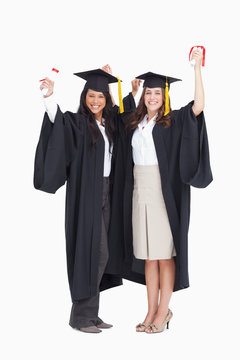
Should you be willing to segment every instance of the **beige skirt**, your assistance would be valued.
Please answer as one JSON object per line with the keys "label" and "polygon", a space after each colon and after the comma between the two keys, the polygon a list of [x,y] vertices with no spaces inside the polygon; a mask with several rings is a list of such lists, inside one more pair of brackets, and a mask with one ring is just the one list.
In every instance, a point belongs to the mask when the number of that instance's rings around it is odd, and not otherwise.
{"label": "beige skirt", "polygon": [[151,260],[164,259],[169,259],[176,255],[176,251],[174,246],[173,239],[166,208],[163,196],[159,169],[158,165],[149,166],[135,165],[134,168],[134,179],[133,202],[132,216],[133,234],[133,246],[134,256],[139,259],[147,259]]}

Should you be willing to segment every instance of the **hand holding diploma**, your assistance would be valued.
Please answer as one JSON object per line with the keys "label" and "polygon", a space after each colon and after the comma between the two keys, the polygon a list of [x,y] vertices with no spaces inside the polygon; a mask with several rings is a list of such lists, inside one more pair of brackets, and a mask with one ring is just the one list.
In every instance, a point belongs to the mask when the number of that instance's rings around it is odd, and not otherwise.
{"label": "hand holding diploma", "polygon": [[42,79],[42,83],[40,87],[40,90],[42,90],[43,95],[45,98],[51,96],[53,93],[54,85],[54,81],[50,80],[47,76],[43,81]]}
{"label": "hand holding diploma", "polygon": [[54,83],[57,73],[58,75],[59,70],[53,68],[50,76],[45,78],[39,81],[42,82],[41,87],[40,85],[40,90],[41,90],[44,97],[48,97],[52,95],[53,93]]}
{"label": "hand holding diploma", "polygon": [[195,46],[193,47],[192,47],[189,54],[189,58],[190,64],[191,66],[195,66],[197,62],[197,66],[205,66],[205,50],[204,46]]}

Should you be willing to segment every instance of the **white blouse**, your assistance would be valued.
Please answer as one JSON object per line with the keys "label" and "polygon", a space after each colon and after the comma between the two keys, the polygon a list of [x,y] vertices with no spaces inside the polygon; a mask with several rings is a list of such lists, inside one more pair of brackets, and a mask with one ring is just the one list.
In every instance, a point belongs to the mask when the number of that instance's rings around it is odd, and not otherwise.
{"label": "white blouse", "polygon": [[[105,131],[105,127],[101,125],[99,121],[97,119],[96,122],[99,128],[104,139],[105,144],[104,163],[104,168],[103,175],[104,177],[108,177],[110,175],[111,167],[112,152],[113,146],[111,146],[111,153],[109,153],[109,142]],[[44,98],[43,96],[45,108],[51,122],[54,123],[55,118],[57,111],[57,103],[53,95],[50,96],[46,98]],[[105,121],[102,117],[102,123],[104,124]]]}
{"label": "white blouse", "polygon": [[158,114],[157,114],[147,122],[148,114],[146,114],[142,121],[138,125],[133,134],[132,141],[131,146],[132,144],[132,152],[134,164],[139,165],[157,165],[158,163],[155,147],[152,135],[152,131],[155,124],[155,120]]}
{"label": "white blouse", "polygon": [[[104,161],[104,177],[108,177],[110,175],[111,169],[111,163],[113,146],[111,146],[111,152],[109,152],[109,142],[108,138],[106,134],[105,127],[102,125],[100,123],[97,119],[96,121],[104,139],[105,144]],[[102,117],[102,121],[103,125],[105,123],[105,119],[103,118]]]}

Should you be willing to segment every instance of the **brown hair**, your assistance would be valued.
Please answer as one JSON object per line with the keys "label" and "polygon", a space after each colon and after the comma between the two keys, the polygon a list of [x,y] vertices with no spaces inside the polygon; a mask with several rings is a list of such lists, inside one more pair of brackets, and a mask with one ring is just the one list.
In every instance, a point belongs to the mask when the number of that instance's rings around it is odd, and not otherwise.
{"label": "brown hair", "polygon": [[[130,130],[134,130],[143,119],[144,117],[147,113],[147,108],[145,104],[144,97],[146,91],[146,87],[144,87],[142,93],[139,103],[136,109],[128,118],[127,124],[126,125],[126,129]],[[158,112],[158,115],[155,121],[156,121],[157,124],[165,124],[164,128],[169,128],[171,125],[171,120],[170,111],[171,113],[170,98],[169,100],[169,104],[170,112],[165,116],[164,117],[165,107],[165,89],[161,88],[162,93],[163,103]]]}

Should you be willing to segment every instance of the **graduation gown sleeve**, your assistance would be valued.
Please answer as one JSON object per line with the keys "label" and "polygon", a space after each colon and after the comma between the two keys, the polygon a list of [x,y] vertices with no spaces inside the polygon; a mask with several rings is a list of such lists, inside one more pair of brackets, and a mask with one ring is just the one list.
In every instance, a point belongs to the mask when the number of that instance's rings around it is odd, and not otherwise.
{"label": "graduation gown sleeve", "polygon": [[129,113],[135,110],[136,108],[135,101],[133,96],[131,92],[130,92],[128,96],[126,96],[123,100],[124,109],[124,113]]}
{"label": "graduation gown sleeve", "polygon": [[136,106],[135,101],[133,96],[131,92],[123,99],[124,111],[124,112],[118,115],[120,115],[120,119],[119,120],[122,125],[124,129],[127,122],[128,117],[134,110],[135,112]]}
{"label": "graduation gown sleeve", "polygon": [[210,184],[213,179],[210,165],[208,139],[204,114],[202,111],[198,116],[195,116],[192,109],[193,101],[179,110],[173,111],[174,116],[173,119],[173,126],[180,127],[181,134],[179,160],[179,166],[181,179],[183,183],[199,188],[204,188]]}
{"label": "graduation gown sleeve", "polygon": [[57,112],[54,123],[51,122],[47,113],[45,113],[40,134],[40,136],[35,155],[34,174],[34,188],[50,193],[55,193],[65,182],[68,176],[70,165],[75,155],[81,136],[80,122],[77,127],[77,114],[67,112],[63,114],[58,106]]}
{"label": "graduation gown sleeve", "polygon": [[131,92],[127,95],[127,96],[123,98],[123,102],[124,112],[120,114],[119,113],[119,108],[116,104],[114,107],[115,116],[119,114],[121,117],[121,119],[126,119],[124,118],[136,109],[136,106],[134,98]]}

